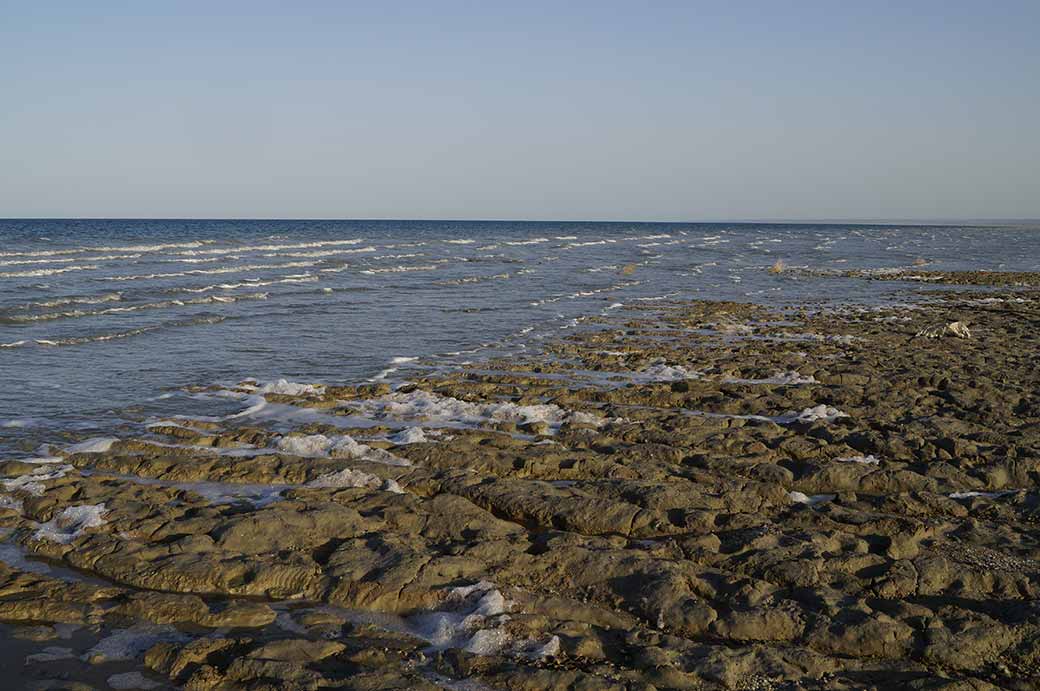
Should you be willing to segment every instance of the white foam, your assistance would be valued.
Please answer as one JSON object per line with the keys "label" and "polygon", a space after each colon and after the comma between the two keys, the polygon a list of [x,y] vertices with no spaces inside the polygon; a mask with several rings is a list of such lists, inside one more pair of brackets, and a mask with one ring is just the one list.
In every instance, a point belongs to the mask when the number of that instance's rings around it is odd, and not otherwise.
{"label": "white foam", "polygon": [[849,417],[847,414],[833,407],[822,404],[812,407],[806,408],[799,412],[790,412],[775,418],[775,421],[782,423],[789,423],[793,422],[808,423],[819,421],[831,422],[839,418]]}
{"label": "white foam", "polygon": [[[45,464],[35,469],[30,473],[9,479],[0,480],[0,484],[8,491],[21,491],[33,496],[42,496],[45,490],[44,482],[62,478],[70,471],[74,469],[72,465],[56,465],[46,461]],[[31,459],[27,462],[31,462],[35,459]]]}
{"label": "white foam", "polygon": [[0,344],[0,347],[18,347],[33,344],[51,347],[78,345],[129,338],[140,335],[171,327],[180,327],[219,323],[225,320],[224,316],[215,315],[213,316],[202,316],[179,321],[175,321],[134,329],[127,331],[81,337],[76,337],[54,340],[48,339],[22,340],[11,343]]}
{"label": "white foam", "polygon": [[15,278],[40,277],[66,273],[76,271],[93,270],[98,268],[98,265],[80,265],[78,266],[71,266],[59,268],[43,269],[24,271],[4,272],[0,273],[0,278]]}
{"label": "white foam", "polygon": [[837,495],[833,494],[824,494],[809,496],[801,492],[795,491],[789,491],[788,495],[791,501],[812,506],[831,501],[836,498]]}
{"label": "white foam", "polygon": [[198,269],[175,272],[114,276],[105,276],[102,280],[113,281],[130,281],[180,277],[186,276],[240,273],[253,271],[287,268],[314,267],[316,262],[296,261],[277,264],[260,264],[225,267],[210,269]]}
{"label": "white foam", "polygon": [[276,252],[282,250],[296,250],[335,246],[343,246],[359,244],[365,240],[361,237],[356,239],[319,241],[315,242],[286,244],[248,245],[225,248],[218,248],[193,251],[179,252],[183,255],[217,255],[237,253],[266,252]]}
{"label": "white foam", "polygon": [[64,258],[36,259],[24,259],[6,260],[0,261],[0,266],[29,265],[65,263],[82,260],[80,257],[68,257]]}
{"label": "white foam", "polygon": [[675,366],[659,363],[646,368],[638,372],[636,379],[652,382],[669,382],[700,378],[701,374],[696,371],[688,369],[680,365]]}
{"label": "white foam", "polygon": [[289,381],[285,379],[280,379],[276,381],[261,385],[256,389],[257,393],[264,394],[266,393],[298,396],[309,395],[321,395],[325,392],[325,387],[321,385],[302,384]]}
{"label": "white foam", "polygon": [[220,391],[212,394],[197,394],[193,397],[205,399],[215,396],[222,398],[235,398],[244,402],[247,407],[240,412],[221,418],[205,416],[174,416],[175,419],[211,422],[248,418],[258,421],[266,421],[278,423],[284,426],[296,426],[311,423],[320,423],[342,428],[372,427],[376,425],[371,420],[355,416],[333,415],[314,409],[286,404],[270,403],[261,395],[247,395],[230,391]]}
{"label": "white foam", "polygon": [[470,586],[455,588],[450,591],[441,610],[424,613],[409,618],[408,623],[413,633],[428,641],[433,649],[460,648],[475,654],[488,655],[498,653],[511,639],[503,627],[508,620],[507,613],[512,606],[492,582],[482,581]]}
{"label": "white foam", "polygon": [[429,440],[424,431],[421,427],[408,427],[395,434],[390,436],[388,440],[398,445],[403,445],[428,442]]}
{"label": "white foam", "polygon": [[623,238],[623,240],[628,241],[649,240],[653,240],[670,239],[672,236],[669,234],[651,234],[653,235],[637,236],[632,236]]}
{"label": "white foam", "polygon": [[81,535],[86,529],[100,527],[108,523],[103,518],[106,508],[104,504],[69,506],[49,521],[40,525],[32,537],[37,540],[46,540],[62,544],[68,544]]}
{"label": "white foam", "polygon": [[970,491],[955,492],[948,495],[953,499],[960,499],[980,497],[985,498],[997,498],[1011,494],[1013,494],[1018,490],[1007,490],[1003,491],[992,492]]}
{"label": "white foam", "polygon": [[[345,404],[364,414],[382,418],[412,419],[440,423],[468,425],[481,425],[489,422],[504,421],[520,423],[545,422],[551,426],[558,426],[568,418],[568,412],[554,404],[520,405],[509,402],[487,403],[472,403],[420,390],[407,393],[396,392],[380,398],[361,401],[350,401]],[[595,418],[601,424],[606,420]]]}
{"label": "white foam", "polygon": [[101,453],[108,452],[113,444],[120,440],[113,437],[101,437],[99,438],[94,438],[75,444],[69,446],[64,449],[65,453],[69,454],[84,453]]}
{"label": "white foam", "polygon": [[541,244],[551,241],[549,238],[542,237],[528,240],[520,241],[506,241],[502,243],[510,246],[525,246]]}
{"label": "white foam", "polygon": [[554,635],[544,644],[536,646],[525,652],[525,656],[531,658],[539,659],[558,656],[561,650],[561,641],[558,636]]}
{"label": "white foam", "polygon": [[376,246],[365,246],[367,247],[342,250],[321,250],[302,252],[274,253],[262,255],[266,257],[274,257],[311,258],[328,257],[352,254],[369,253],[377,251]]}
{"label": "white foam", "polygon": [[320,277],[310,274],[299,274],[286,276],[271,280],[261,280],[251,279],[236,283],[228,283],[216,284],[199,287],[184,287],[167,289],[167,292],[177,292],[200,293],[215,290],[230,290],[245,287],[261,287],[279,284],[293,284],[317,282]]}
{"label": "white foam", "polygon": [[427,264],[425,265],[403,265],[391,267],[368,269],[360,271],[360,273],[370,275],[389,273],[399,273],[419,271],[426,271],[438,269],[438,264]]}
{"label": "white foam", "polygon": [[305,487],[316,488],[360,488],[377,489],[403,495],[403,490],[394,479],[384,480],[370,473],[347,468],[320,476],[314,480],[306,483]]}
{"label": "white foam", "polygon": [[373,448],[358,442],[348,435],[336,435],[328,436],[317,434],[302,436],[285,436],[278,441],[277,448],[284,453],[305,457],[326,457],[360,459],[395,466],[409,466],[410,462],[381,449]]}
{"label": "white foam", "polygon": [[511,635],[503,628],[493,628],[489,629],[482,629],[475,632],[463,646],[463,650],[470,653],[480,655],[492,655],[497,653],[511,641]]}
{"label": "white foam", "polygon": [[867,465],[879,465],[881,460],[872,455],[865,456],[859,455],[861,456],[847,457],[835,459],[837,462],[856,463]]}
{"label": "white foam", "polygon": [[203,241],[193,241],[185,243],[173,243],[154,245],[140,245],[116,247],[107,246],[97,247],[85,247],[57,250],[22,251],[10,252],[0,252],[0,256],[4,257],[15,256],[57,256],[71,254],[77,254],[93,252],[150,252],[171,249],[199,247],[212,243],[212,239]]}
{"label": "white foam", "polygon": [[618,242],[615,240],[599,240],[597,241],[575,242],[568,243],[561,248],[564,249],[569,249],[593,246],[605,245]]}
{"label": "white foam", "polygon": [[218,295],[208,297],[182,300],[171,300],[92,310],[72,310],[31,315],[9,317],[11,321],[22,322],[50,321],[57,319],[91,317],[131,312],[197,305],[232,303],[245,300],[265,300],[269,297],[269,293],[259,292],[234,296]]}

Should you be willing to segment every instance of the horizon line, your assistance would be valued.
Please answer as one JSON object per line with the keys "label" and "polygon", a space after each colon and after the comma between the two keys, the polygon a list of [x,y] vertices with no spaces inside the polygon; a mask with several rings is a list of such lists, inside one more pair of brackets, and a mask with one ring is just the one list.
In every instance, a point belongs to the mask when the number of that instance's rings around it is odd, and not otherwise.
{"label": "horizon line", "polygon": [[315,222],[393,222],[486,223],[571,223],[652,224],[689,225],[704,224],[821,224],[885,225],[894,224],[923,225],[976,224],[1021,224],[1040,223],[1040,218],[996,217],[963,218],[923,217],[899,218],[827,218],[724,218],[693,220],[594,219],[520,218],[417,218],[369,217],[348,218],[344,217],[258,217],[244,216],[186,217],[136,216],[19,216],[15,217],[0,217],[0,221],[200,221]]}

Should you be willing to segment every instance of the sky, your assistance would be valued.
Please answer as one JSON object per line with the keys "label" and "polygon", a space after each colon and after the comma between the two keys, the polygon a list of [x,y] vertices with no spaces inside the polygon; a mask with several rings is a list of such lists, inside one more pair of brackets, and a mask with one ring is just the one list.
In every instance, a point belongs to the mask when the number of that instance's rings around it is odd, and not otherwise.
{"label": "sky", "polygon": [[1040,2],[1028,0],[873,2],[445,2],[263,2],[109,2],[0,2],[0,217],[318,218],[639,220],[1040,218]]}

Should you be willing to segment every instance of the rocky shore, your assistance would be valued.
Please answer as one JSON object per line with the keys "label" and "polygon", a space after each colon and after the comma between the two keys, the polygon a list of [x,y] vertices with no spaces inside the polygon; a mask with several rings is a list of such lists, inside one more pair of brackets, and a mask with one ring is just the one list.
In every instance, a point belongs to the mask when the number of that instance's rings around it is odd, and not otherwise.
{"label": "rocky shore", "polygon": [[[1040,685],[1040,554],[1036,484],[1040,467],[1040,298],[1035,274],[936,277],[936,290],[908,295],[906,304],[868,308],[810,306],[780,310],[751,304],[647,302],[618,309],[529,357],[485,362],[392,387],[382,382],[341,388],[279,381],[197,389],[195,397],[242,403],[235,415],[157,419],[134,435],[51,446],[0,466],[0,624],[5,674],[26,689],[351,689],[1034,689]],[[989,287],[961,293],[941,283]]]}

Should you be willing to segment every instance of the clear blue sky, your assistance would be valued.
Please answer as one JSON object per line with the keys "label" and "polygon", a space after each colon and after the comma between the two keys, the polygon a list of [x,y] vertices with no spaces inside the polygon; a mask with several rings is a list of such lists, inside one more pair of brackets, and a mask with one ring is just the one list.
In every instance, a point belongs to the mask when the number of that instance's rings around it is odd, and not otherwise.
{"label": "clear blue sky", "polygon": [[665,220],[779,218],[1040,218],[1040,3],[1035,0],[868,2],[397,2],[0,2],[0,216],[648,219]]}

